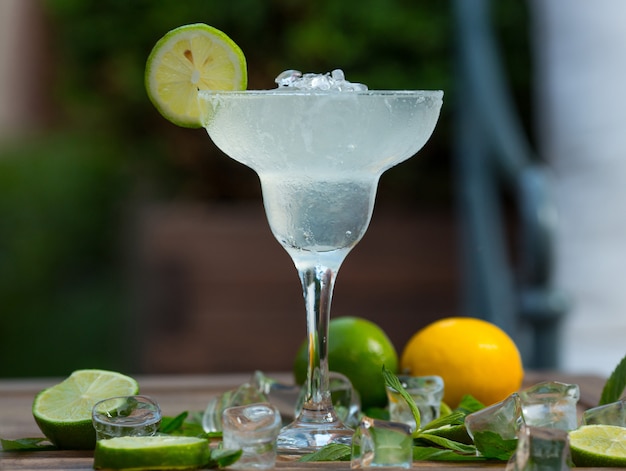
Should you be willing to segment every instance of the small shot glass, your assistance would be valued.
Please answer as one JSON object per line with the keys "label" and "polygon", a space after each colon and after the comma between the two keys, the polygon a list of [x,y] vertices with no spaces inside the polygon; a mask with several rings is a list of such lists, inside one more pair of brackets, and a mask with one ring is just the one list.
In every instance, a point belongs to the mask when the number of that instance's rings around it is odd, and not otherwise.
{"label": "small shot glass", "polygon": [[[425,425],[440,416],[440,408],[444,393],[444,382],[442,378],[438,376],[403,376],[398,377],[399,381],[406,391],[412,398],[420,412],[421,426]],[[416,428],[416,423],[410,408],[406,401],[397,390],[391,387],[387,387],[387,394],[389,406],[390,419],[395,422],[405,423],[410,426],[413,432]]]}
{"label": "small shot glass", "polygon": [[277,408],[269,403],[258,403],[246,405],[230,407],[224,410],[222,417],[223,445],[224,449],[242,449],[242,457],[229,467],[235,469],[270,469],[275,467],[277,451],[277,438],[282,425],[281,415]]}
{"label": "small shot glass", "polygon": [[135,395],[133,396],[119,396],[103,400],[95,404],[92,410],[92,421],[96,434],[97,440],[126,436],[152,436],[157,434],[162,418],[160,407],[154,400],[147,396]]}

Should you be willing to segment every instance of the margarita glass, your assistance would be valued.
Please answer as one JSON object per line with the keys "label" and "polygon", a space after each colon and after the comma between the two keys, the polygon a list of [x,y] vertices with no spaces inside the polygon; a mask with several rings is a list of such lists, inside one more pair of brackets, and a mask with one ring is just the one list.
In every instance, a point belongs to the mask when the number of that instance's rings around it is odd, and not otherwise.
{"label": "margarita glass", "polygon": [[308,453],[330,443],[350,443],[353,432],[339,420],[333,408],[328,386],[327,350],[331,300],[336,275],[345,257],[364,235],[371,219],[379,178],[385,170],[413,156],[426,142],[434,130],[442,103],[443,91],[343,91],[282,87],[274,90],[221,92],[200,90],[199,99],[204,112],[203,124],[214,143],[231,158],[253,169],[260,179],[267,218],[274,236],[290,255],[300,276],[305,301],[309,360],[304,405],[297,419],[281,431],[278,440],[279,453]]}

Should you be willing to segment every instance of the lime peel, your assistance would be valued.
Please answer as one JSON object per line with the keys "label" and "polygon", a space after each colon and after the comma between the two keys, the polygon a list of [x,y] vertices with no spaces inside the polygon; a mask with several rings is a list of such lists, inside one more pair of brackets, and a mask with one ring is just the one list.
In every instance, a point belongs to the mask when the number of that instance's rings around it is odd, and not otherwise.
{"label": "lime peel", "polygon": [[198,90],[217,90],[222,91],[245,90],[247,83],[247,72],[245,56],[237,44],[220,30],[202,23],[197,23],[178,27],[165,34],[155,45],[147,60],[145,75],[145,85],[149,98],[157,109],[166,119],[182,127],[196,128],[201,127],[205,112],[198,103],[197,94]]}
{"label": "lime peel", "polygon": [[98,441],[94,454],[94,469],[122,469],[129,470],[150,469],[154,470],[163,469],[195,469],[208,464],[210,457],[209,443],[207,439],[194,437],[172,436],[145,436],[143,437],[119,437]]}

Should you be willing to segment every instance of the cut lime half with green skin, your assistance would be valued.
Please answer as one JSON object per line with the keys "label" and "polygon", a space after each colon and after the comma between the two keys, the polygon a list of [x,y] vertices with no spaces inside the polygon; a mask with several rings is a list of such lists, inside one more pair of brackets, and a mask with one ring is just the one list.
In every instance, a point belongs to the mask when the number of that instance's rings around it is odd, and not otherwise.
{"label": "cut lime half with green skin", "polygon": [[626,467],[626,428],[617,426],[605,425],[585,425],[573,431],[569,432],[570,446],[573,462],[578,467]]}
{"label": "cut lime half with green skin", "polygon": [[74,371],[67,379],[38,393],[33,402],[32,411],[35,420],[44,435],[56,446],[63,449],[93,449],[95,445],[95,430],[93,426],[91,417],[93,406],[101,400],[116,396],[136,395],[139,390],[138,382],[130,377],[116,372],[92,369]]}
{"label": "cut lime half with green skin", "polygon": [[147,60],[145,75],[145,85],[149,98],[160,113],[171,122],[183,127],[198,128],[202,126],[202,115],[197,96],[198,90],[215,90],[222,91],[245,90],[247,83],[247,70],[245,57],[239,46],[220,30],[202,23],[196,23],[179,27],[168,32],[156,43]]}
{"label": "cut lime half with green skin", "polygon": [[199,468],[209,463],[210,453],[208,440],[204,438],[176,436],[149,436],[145,437],[119,437],[98,441],[94,453],[94,468],[98,469],[151,470],[159,470],[174,469],[178,470]]}

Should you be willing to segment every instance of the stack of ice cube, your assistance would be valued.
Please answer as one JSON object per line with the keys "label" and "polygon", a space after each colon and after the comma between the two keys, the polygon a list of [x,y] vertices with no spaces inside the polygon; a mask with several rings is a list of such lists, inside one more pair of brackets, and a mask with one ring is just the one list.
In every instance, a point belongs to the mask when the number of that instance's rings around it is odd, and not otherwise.
{"label": "stack of ice cube", "polygon": [[293,90],[338,91],[367,91],[369,87],[360,83],[353,83],[346,80],[344,72],[340,69],[336,69],[331,72],[322,74],[309,73],[305,73],[295,70],[287,70],[278,75],[275,80],[279,89],[287,88]]}

